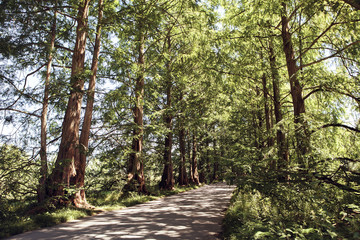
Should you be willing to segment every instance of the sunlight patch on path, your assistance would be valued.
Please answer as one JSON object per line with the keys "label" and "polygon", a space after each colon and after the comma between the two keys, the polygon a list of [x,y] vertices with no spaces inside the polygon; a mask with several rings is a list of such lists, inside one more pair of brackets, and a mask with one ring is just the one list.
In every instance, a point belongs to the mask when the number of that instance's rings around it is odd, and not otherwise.
{"label": "sunlight patch on path", "polygon": [[168,197],[120,210],[105,212],[98,215],[62,224],[52,227],[22,234],[13,237],[8,239],[148,239],[146,240],[155,239],[205,239],[203,240],[217,239],[221,229],[221,222],[223,218],[224,210],[228,207],[232,191],[234,190],[234,186],[229,186],[224,183],[217,183]]}

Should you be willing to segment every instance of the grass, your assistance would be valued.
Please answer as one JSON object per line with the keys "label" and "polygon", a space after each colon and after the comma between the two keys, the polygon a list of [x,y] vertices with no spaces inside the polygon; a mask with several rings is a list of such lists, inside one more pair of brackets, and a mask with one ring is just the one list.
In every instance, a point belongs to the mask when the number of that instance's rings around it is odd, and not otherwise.
{"label": "grass", "polygon": [[39,207],[34,200],[25,202],[21,204],[17,203],[8,204],[7,206],[3,205],[1,211],[5,213],[0,216],[0,238],[3,238],[29,231],[35,230],[41,228],[48,227],[89,216],[91,216],[103,211],[107,211],[116,210],[154,200],[163,197],[172,195],[199,187],[197,186],[190,186],[186,187],[180,186],[175,186],[174,190],[160,190],[156,187],[150,187],[149,189],[151,193],[150,195],[142,195],[135,193],[130,194],[128,197],[122,199],[121,192],[103,192],[95,194],[89,194],[88,198],[88,202],[93,205],[96,209],[79,209],[71,206],[60,209],[50,209],[45,212],[34,214],[34,209]]}
{"label": "grass", "polygon": [[[96,211],[84,209],[77,209],[73,207],[68,207],[52,211],[48,211],[44,213],[32,215],[28,213],[21,215],[18,213],[14,213],[10,219],[3,220],[0,226],[0,238],[8,237],[10,236],[28,231],[35,230],[40,228],[53,226],[57,224],[64,223],[72,220],[77,219],[88,216],[94,215]],[[23,209],[18,209],[18,211],[23,212]]]}
{"label": "grass", "polygon": [[180,186],[176,185],[173,190],[161,190],[156,186],[152,186],[148,189],[151,194],[149,195],[143,195],[136,193],[131,193],[127,198],[122,198],[122,192],[103,192],[91,195],[87,197],[89,202],[94,206],[96,206],[96,209],[107,211],[120,209],[138,204],[144,203],[150,201],[160,198],[176,194],[193,189],[200,187],[195,185],[185,186]]}

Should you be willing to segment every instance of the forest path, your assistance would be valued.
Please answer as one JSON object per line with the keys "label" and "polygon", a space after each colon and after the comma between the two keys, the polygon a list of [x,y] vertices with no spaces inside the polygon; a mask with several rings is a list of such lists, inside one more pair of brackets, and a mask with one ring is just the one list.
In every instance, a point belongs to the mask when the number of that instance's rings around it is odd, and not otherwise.
{"label": "forest path", "polygon": [[144,239],[148,240],[155,239],[202,239],[206,240],[215,239],[219,239],[219,235],[221,231],[221,224],[224,212],[229,205],[231,194],[235,187],[222,183],[217,183],[199,188],[153,201],[119,210],[105,212],[98,215],[77,220],[51,227],[14,236],[9,239]]}

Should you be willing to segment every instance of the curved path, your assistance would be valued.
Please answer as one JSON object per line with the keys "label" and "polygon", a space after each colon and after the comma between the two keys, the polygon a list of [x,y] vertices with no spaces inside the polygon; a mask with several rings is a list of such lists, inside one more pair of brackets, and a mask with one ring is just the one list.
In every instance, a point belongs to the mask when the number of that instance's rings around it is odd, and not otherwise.
{"label": "curved path", "polygon": [[9,239],[144,239],[148,240],[155,239],[202,239],[207,240],[214,239],[218,239],[221,231],[221,224],[224,212],[228,206],[231,194],[235,187],[222,183],[217,183],[168,197],[120,210],[105,212],[92,217],[88,217],[52,227],[17,235]]}

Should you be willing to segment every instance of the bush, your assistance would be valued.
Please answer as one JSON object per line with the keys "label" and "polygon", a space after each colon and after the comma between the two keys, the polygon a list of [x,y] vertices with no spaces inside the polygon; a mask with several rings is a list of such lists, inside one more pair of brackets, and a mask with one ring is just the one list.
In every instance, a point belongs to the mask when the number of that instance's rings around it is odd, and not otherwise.
{"label": "bush", "polygon": [[237,192],[233,197],[231,206],[227,211],[224,224],[224,235],[225,239],[360,239],[360,207],[354,203],[359,203],[360,198],[358,195],[339,189],[330,185],[323,185],[315,181],[311,182],[287,182],[281,183],[274,181],[258,181],[248,178],[242,181],[244,184],[239,185]]}

